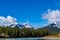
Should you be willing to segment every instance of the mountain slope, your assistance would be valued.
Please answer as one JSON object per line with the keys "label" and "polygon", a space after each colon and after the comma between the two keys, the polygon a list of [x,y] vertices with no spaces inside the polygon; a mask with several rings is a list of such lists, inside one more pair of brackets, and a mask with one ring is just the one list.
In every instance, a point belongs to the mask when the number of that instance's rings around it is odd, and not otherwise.
{"label": "mountain slope", "polygon": [[56,24],[53,23],[49,25],[42,28],[42,29],[46,29],[50,32],[54,34],[56,33],[60,33],[60,28],[57,27]]}

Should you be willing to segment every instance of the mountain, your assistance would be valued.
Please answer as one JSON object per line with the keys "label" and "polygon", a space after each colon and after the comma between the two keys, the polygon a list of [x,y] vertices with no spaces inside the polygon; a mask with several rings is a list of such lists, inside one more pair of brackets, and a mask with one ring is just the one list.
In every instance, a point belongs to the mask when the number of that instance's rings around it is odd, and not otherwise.
{"label": "mountain", "polygon": [[23,23],[23,25],[27,28],[32,28],[32,26],[28,23]]}
{"label": "mountain", "polygon": [[60,32],[60,28],[58,28],[56,24],[53,23],[49,25],[42,28],[42,29],[46,29],[52,33],[54,33],[52,34],[56,33]]}
{"label": "mountain", "polygon": [[24,28],[25,26],[21,24],[11,24],[10,27],[15,27]]}
{"label": "mountain", "polygon": [[14,27],[25,28],[32,28],[32,26],[30,24],[26,23],[21,24],[17,23],[19,24],[14,24],[10,25],[10,27]]}

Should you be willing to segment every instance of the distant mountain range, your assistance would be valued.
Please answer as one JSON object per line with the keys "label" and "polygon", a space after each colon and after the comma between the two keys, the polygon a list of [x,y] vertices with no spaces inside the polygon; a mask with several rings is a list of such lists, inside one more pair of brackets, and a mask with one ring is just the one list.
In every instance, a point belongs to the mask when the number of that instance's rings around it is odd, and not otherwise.
{"label": "distant mountain range", "polygon": [[[45,37],[46,36],[54,35],[54,36],[60,34],[60,28],[59,27],[57,27],[57,24],[55,24],[53,23],[41,28],[37,28],[37,29],[32,28],[32,26],[28,23],[19,24],[19,23],[18,24],[13,24],[8,26],[8,27],[5,28],[4,27],[2,28],[2,27],[0,29],[3,29],[4,28],[4,31],[3,30],[0,30],[2,32],[2,34],[0,34],[1,37],[6,37],[6,35],[5,32],[7,33],[8,36],[12,36],[12,37]],[[3,32],[5,36],[3,36]],[[13,33],[13,36],[12,35],[11,33]],[[22,29],[19,29],[19,28],[22,28]],[[7,32],[5,30],[7,30]],[[14,27],[12,28],[12,27]],[[17,27],[19,27],[17,28]],[[16,30],[18,30],[16,31]],[[16,34],[16,33],[18,33]],[[22,34],[24,34],[22,35]],[[18,29],[19,29],[19,30]],[[12,30],[13,30],[13,31]],[[21,31],[20,31],[21,30]],[[4,32],[5,31],[5,32]],[[9,34],[9,35],[8,34]],[[15,35],[16,35],[16,36]],[[24,36],[23,36],[24,35]]]}
{"label": "distant mountain range", "polygon": [[11,24],[10,27],[14,27],[25,28],[32,28],[32,26],[31,25],[27,23],[22,23],[24,24]]}
{"label": "distant mountain range", "polygon": [[[42,29],[46,29],[50,32],[54,34],[57,33],[59,33],[60,32],[60,28],[56,25],[58,24],[51,23],[53,24],[50,24],[46,26],[41,28]],[[31,25],[27,23],[22,23],[24,24],[14,24],[10,25],[10,27],[14,27],[25,28],[32,28],[32,26]]]}
{"label": "distant mountain range", "polygon": [[[60,30],[59,26],[56,26],[58,25],[53,23],[51,24],[50,24],[46,26],[41,28],[41,29],[45,29],[50,30],[48,31],[52,33],[56,33],[60,32]],[[13,27],[25,28],[32,28],[32,27],[29,23],[25,23],[21,24],[17,23],[19,24],[12,24],[8,26]]]}

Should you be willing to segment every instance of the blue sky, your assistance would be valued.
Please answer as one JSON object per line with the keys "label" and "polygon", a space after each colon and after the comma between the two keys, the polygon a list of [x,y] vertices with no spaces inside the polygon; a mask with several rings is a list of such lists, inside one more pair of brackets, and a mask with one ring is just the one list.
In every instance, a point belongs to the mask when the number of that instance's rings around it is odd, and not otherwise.
{"label": "blue sky", "polygon": [[55,10],[56,9],[60,10],[60,1],[58,0],[0,0],[0,16],[4,16],[5,17],[9,15],[16,18],[19,23],[22,23],[28,21],[30,22],[30,24],[36,27],[41,27],[41,26],[46,24],[47,22],[48,21],[44,20],[43,21],[42,14],[44,14],[44,12],[45,12],[49,9]]}

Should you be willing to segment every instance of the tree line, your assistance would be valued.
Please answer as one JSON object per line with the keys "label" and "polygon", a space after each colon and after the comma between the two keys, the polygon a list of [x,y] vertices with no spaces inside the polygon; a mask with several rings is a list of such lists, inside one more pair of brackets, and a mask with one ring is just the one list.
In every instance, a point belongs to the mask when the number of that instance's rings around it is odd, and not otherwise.
{"label": "tree line", "polygon": [[[10,27],[6,26],[8,27],[0,27],[0,37],[41,37],[47,36],[52,34],[48,31],[50,30],[45,29],[37,28],[39,29],[29,28],[25,28],[13,27],[14,28]],[[2,35],[3,33],[3,36]]]}

